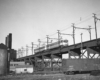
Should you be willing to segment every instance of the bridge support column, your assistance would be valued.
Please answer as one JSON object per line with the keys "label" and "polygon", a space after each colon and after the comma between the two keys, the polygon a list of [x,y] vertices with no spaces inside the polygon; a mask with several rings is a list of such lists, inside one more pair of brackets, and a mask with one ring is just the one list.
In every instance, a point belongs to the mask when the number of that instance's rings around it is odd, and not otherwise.
{"label": "bridge support column", "polygon": [[60,71],[61,70],[62,62],[62,54],[52,54],[51,57],[51,70],[54,71]]}
{"label": "bridge support column", "polygon": [[42,57],[43,56],[37,56],[39,57],[35,56],[35,67],[36,71],[42,71],[43,70]]}
{"label": "bridge support column", "polygon": [[100,58],[100,46],[95,46],[97,47],[93,47],[87,48],[88,58]]}
{"label": "bridge support column", "polygon": [[49,71],[51,67],[51,56],[49,55],[43,55],[44,61],[44,68],[45,72],[47,69]]}

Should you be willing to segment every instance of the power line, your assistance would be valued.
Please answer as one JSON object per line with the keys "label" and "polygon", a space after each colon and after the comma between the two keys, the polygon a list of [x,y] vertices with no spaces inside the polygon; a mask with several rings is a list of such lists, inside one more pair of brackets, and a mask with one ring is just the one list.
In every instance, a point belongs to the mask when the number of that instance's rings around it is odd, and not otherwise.
{"label": "power line", "polygon": [[[89,16],[91,15],[92,16],[90,13],[89,15],[83,18],[83,19],[86,18],[86,19],[80,22],[81,21],[76,21],[75,23],[77,24],[74,25],[77,25],[87,21],[93,18]],[[70,25],[69,27],[61,30],[59,31],[64,31],[70,29],[71,27]],[[52,36],[58,34],[56,33],[58,32],[54,33],[48,36]],[[44,38],[40,40],[46,39],[47,38]],[[99,12],[99,11],[98,10],[98,12]],[[76,22],[77,22],[78,23],[76,23]]]}
{"label": "power line", "polygon": [[[80,21],[75,21],[76,24],[75,25],[77,25],[87,21],[93,18],[91,17],[92,16],[92,14],[90,14],[85,17],[82,18],[86,20],[84,20],[80,22]],[[70,29],[71,28],[71,26],[67,28],[63,29],[59,31],[64,31]],[[57,32],[48,36],[52,36],[57,34]],[[95,13],[100,12],[100,10],[97,11],[95,11]],[[44,39],[46,39],[45,37]],[[85,18],[86,18],[86,19]]]}
{"label": "power line", "polygon": [[75,24],[76,25],[78,25],[91,19],[93,18],[91,17],[88,18],[80,22]]}
{"label": "power line", "polygon": [[[80,21],[77,21],[77,23],[75,22],[76,24],[75,25],[77,25],[87,21],[91,19],[92,17],[90,17],[91,14],[89,14],[89,15],[83,18],[82,18],[83,20]],[[96,39],[97,39],[96,20],[100,20],[100,19],[99,19],[95,16],[95,14],[94,14],[94,22],[95,22],[95,34],[96,34]],[[75,28],[74,24],[72,25],[73,26],[73,41],[75,45],[75,37],[74,36],[75,34],[74,28]],[[72,28],[70,25],[70,26],[64,29],[63,29],[61,31],[64,31],[69,29]],[[56,33],[54,33],[48,36],[53,36],[57,34],[57,32]],[[46,37],[40,40],[43,40],[46,39]],[[96,12],[100,12],[100,10]],[[85,28],[82,28],[85,29]],[[58,37],[59,37],[59,34]],[[95,20],[95,19],[97,19]],[[84,19],[85,18],[85,19]],[[91,39],[91,38],[90,38]]]}
{"label": "power line", "polygon": [[66,28],[59,31],[64,31],[70,29],[72,27],[70,26]]}
{"label": "power line", "polygon": [[57,33],[58,32],[54,33],[48,36],[53,36],[57,34]]}
{"label": "power line", "polygon": [[89,32],[90,36],[90,41],[91,39],[91,29],[94,29],[90,27],[92,26],[89,26],[89,28],[86,28],[74,27],[76,29],[80,29],[87,30]]}

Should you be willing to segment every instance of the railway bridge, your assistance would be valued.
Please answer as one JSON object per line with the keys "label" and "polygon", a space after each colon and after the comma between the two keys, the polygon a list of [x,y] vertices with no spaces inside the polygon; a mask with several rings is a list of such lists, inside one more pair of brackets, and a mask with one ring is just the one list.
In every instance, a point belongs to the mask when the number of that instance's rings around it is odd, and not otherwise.
{"label": "railway bridge", "polygon": [[76,60],[85,59],[83,60],[87,59],[87,60],[91,59],[95,60],[93,59],[98,59],[96,60],[100,59],[100,38],[92,40],[91,40],[84,42],[78,43],[73,45],[69,45],[56,47],[52,49],[49,49],[42,51],[39,52],[34,54],[34,55],[25,56],[25,57],[18,58],[18,60],[22,61],[22,60],[26,62],[28,62],[32,64],[35,71],[60,71],[62,70],[62,66],[63,54],[66,54],[67,55],[67,59],[75,59],[73,60],[78,59]]}

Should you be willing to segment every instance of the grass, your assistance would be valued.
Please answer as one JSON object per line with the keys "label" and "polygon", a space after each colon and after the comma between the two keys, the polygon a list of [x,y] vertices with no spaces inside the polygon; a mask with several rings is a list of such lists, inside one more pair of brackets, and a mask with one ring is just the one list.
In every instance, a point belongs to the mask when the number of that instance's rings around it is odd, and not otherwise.
{"label": "grass", "polygon": [[37,74],[39,75],[27,74],[21,74],[19,75],[12,75],[2,76],[1,75],[0,80],[100,80],[100,76],[92,76],[84,74],[82,75],[71,75],[57,74],[51,74],[45,75],[47,74],[41,75]]}

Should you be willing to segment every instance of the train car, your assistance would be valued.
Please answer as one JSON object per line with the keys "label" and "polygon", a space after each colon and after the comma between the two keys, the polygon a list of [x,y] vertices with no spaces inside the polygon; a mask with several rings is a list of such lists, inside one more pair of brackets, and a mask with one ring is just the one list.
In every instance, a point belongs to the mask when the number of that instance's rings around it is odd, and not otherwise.
{"label": "train car", "polygon": [[54,49],[59,47],[60,46],[66,46],[67,45],[68,47],[68,40],[61,40],[60,42],[56,42],[49,44],[45,46],[34,49],[35,54],[36,53],[44,51],[47,49]]}
{"label": "train car", "polygon": [[68,46],[68,40],[61,40],[59,43],[58,41],[53,43],[46,46],[48,49],[54,49],[59,47],[60,46]]}
{"label": "train car", "polygon": [[62,71],[66,74],[70,74],[83,73],[90,73],[94,71],[100,71],[100,59],[63,59],[62,62]]}
{"label": "train car", "polygon": [[40,52],[45,51],[45,46],[41,47],[34,49],[34,53],[36,53]]}

